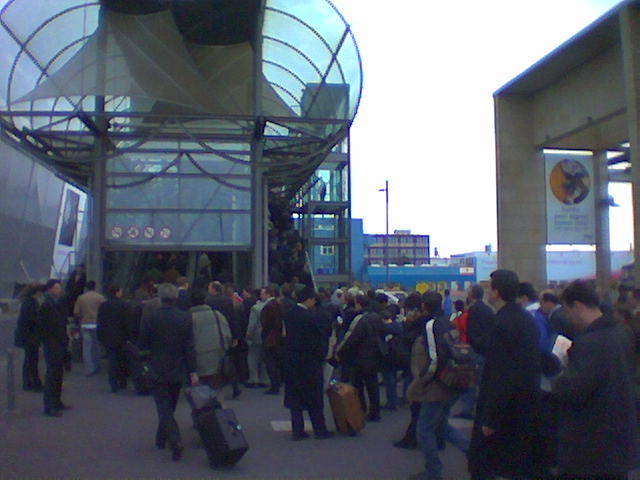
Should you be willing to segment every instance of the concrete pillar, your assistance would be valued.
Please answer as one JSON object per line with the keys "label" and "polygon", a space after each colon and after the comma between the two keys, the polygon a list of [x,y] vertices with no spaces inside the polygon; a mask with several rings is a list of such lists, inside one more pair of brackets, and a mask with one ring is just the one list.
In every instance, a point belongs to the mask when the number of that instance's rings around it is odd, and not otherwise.
{"label": "concrete pillar", "polygon": [[595,230],[596,252],[596,280],[599,291],[603,300],[610,300],[609,295],[609,286],[611,275],[611,260],[610,237],[608,193],[608,176],[607,151],[601,151],[599,152],[594,152],[593,161],[595,208]]}
{"label": "concrete pillar", "polygon": [[546,215],[544,163],[540,152],[535,149],[533,142],[533,126],[530,102],[527,98],[514,95],[495,96],[496,160],[497,192],[498,244],[498,268],[516,271],[522,281],[529,281],[538,288],[546,286]]}
{"label": "concrete pillar", "polygon": [[[634,226],[634,262],[636,266],[640,264],[640,139],[640,14],[635,6],[630,5],[622,10],[620,17],[621,40],[622,46],[624,78],[627,115],[628,134],[630,145],[630,150]],[[634,274],[635,278],[640,279],[639,271],[636,267]],[[640,284],[636,279],[636,286]]]}

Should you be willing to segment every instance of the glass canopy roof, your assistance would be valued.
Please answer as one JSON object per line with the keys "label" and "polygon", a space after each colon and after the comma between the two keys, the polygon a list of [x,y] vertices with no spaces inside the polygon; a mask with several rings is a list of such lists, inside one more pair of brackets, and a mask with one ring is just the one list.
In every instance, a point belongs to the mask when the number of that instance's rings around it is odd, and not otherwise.
{"label": "glass canopy roof", "polygon": [[357,111],[362,88],[362,68],[356,42],[346,21],[328,0],[105,0],[99,1],[77,0],[0,0],[0,121],[4,134],[39,155],[71,180],[87,186],[97,159],[107,159],[147,151],[182,152],[187,144],[191,153],[213,153],[235,163],[248,161],[245,157],[235,158],[229,151],[258,148],[262,154],[256,157],[265,166],[271,191],[290,199],[336,144],[344,139]]}

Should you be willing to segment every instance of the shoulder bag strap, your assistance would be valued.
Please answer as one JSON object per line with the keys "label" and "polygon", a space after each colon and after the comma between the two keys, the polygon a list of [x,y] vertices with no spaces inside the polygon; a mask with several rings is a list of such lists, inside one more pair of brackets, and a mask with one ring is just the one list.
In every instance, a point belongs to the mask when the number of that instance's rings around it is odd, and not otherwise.
{"label": "shoulder bag strap", "polygon": [[220,341],[222,345],[224,351],[226,352],[227,348],[225,344],[224,337],[222,332],[220,323],[219,312],[215,310],[213,312],[216,319],[217,328],[219,333]]}

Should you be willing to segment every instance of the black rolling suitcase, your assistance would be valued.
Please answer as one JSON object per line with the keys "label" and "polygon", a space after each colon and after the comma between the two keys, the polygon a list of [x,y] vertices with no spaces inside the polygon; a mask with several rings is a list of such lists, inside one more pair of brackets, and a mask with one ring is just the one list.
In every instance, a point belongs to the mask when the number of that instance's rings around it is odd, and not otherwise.
{"label": "black rolling suitcase", "polygon": [[194,414],[195,424],[210,462],[213,467],[218,467],[236,464],[248,450],[248,445],[243,433],[242,428],[237,421],[234,411],[230,409],[209,409]]}
{"label": "black rolling suitcase", "polygon": [[188,401],[191,406],[194,425],[198,431],[211,465],[215,467],[236,464],[249,449],[241,427],[237,421],[235,414],[232,409],[222,409],[220,404],[215,397],[215,390],[205,384],[186,388],[185,393]]}

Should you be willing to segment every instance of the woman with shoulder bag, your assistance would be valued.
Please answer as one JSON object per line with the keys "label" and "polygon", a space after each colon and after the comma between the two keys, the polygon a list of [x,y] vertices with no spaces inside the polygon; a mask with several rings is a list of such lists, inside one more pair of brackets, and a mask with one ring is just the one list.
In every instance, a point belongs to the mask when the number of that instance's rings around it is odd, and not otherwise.
{"label": "woman with shoulder bag", "polygon": [[190,310],[192,318],[195,348],[197,357],[197,371],[201,384],[208,385],[217,391],[220,403],[223,397],[221,393],[224,386],[228,381],[230,358],[226,353],[231,344],[232,338],[231,330],[225,317],[219,312],[213,310],[205,302],[206,294],[202,291],[194,291],[191,296],[192,306]]}

